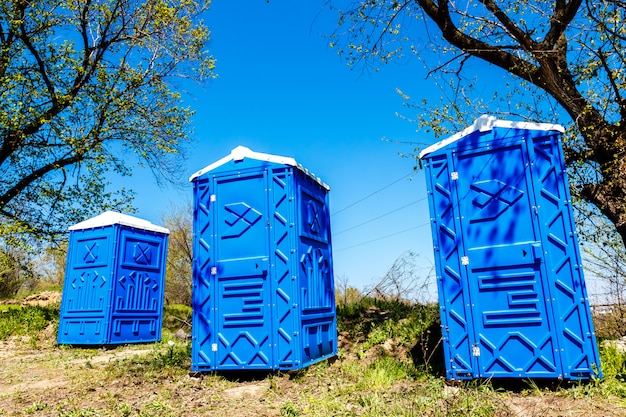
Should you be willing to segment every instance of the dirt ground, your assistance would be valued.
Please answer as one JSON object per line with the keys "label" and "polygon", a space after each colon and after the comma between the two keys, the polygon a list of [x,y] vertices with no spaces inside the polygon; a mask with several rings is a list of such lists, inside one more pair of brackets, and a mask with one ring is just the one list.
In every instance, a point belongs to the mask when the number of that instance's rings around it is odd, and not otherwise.
{"label": "dirt ground", "polygon": [[[34,342],[25,337],[12,337],[0,344],[0,416],[51,416],[74,417],[85,416],[208,416],[216,417],[261,416],[311,416],[325,415],[315,410],[316,401],[322,398],[332,398],[334,392],[342,403],[335,406],[336,413],[327,415],[357,416],[382,415],[368,413],[367,405],[341,394],[345,362],[356,360],[350,341],[342,339],[341,345],[346,353],[323,370],[293,375],[267,375],[239,378],[210,375],[195,376],[179,370],[172,373],[153,371],[147,366],[154,357],[167,353],[168,344],[154,344],[123,346],[112,349],[78,349],[56,345],[55,326],[50,326]],[[498,390],[496,394],[503,408],[494,415],[523,417],[546,416],[583,416],[587,417],[626,416],[626,406],[624,400],[591,400],[586,396],[564,396],[552,391],[543,391],[530,395],[521,392]],[[421,382],[402,382],[390,389],[390,398],[400,398],[404,395],[420,395]],[[46,303],[59,301],[54,294],[40,294],[21,303]],[[454,397],[463,389],[450,383],[443,388],[448,397]],[[312,403],[312,408],[301,407],[296,412],[290,404]],[[382,349],[394,350],[393,343],[386,343]],[[440,410],[435,410],[432,415],[449,415]],[[368,361],[372,357],[367,354],[359,360]]]}
{"label": "dirt ground", "polygon": [[[314,375],[295,378],[289,376],[253,378],[241,381],[212,377],[195,377],[188,374],[169,376],[144,374],[140,377],[117,369],[115,375],[103,377],[117,367],[128,363],[128,359],[150,357],[154,352],[153,346],[126,346],[107,351],[99,349],[77,351],[48,343],[35,349],[30,348],[27,340],[13,338],[0,344],[0,416],[97,416],[99,412],[85,413],[84,410],[107,410],[103,415],[124,416],[259,416],[310,415],[308,414],[284,414],[285,403],[302,401],[302,391],[309,391],[313,395],[334,382]],[[506,411],[497,414],[523,417],[546,416],[626,416],[626,409],[603,401],[593,401],[560,396],[555,393],[545,392],[539,395],[508,394],[502,396]],[[337,415],[369,415],[361,412],[351,412],[347,404],[345,412]],[[451,397],[461,388],[448,386],[444,388]],[[411,390],[410,386],[397,388]]]}
{"label": "dirt ground", "polygon": [[2,304],[30,305],[34,305],[45,306],[52,304],[56,304],[61,302],[61,292],[55,291],[45,291],[30,295],[20,299],[10,299],[2,300]]}
{"label": "dirt ground", "polygon": [[34,350],[24,349],[25,338],[13,338],[8,341],[0,343],[0,361],[3,365],[0,377],[3,383],[0,387],[0,397],[7,397],[15,394],[41,390],[48,391],[52,388],[64,389],[71,385],[74,373],[82,368],[98,366],[123,358],[148,354],[154,349],[136,349],[127,348],[108,352],[99,350],[92,351],[77,357],[66,352],[61,349],[47,348]]}
{"label": "dirt ground", "polygon": [[[0,416],[97,416],[100,409],[104,415],[135,416],[159,416],[163,415],[198,416],[280,416],[281,399],[270,391],[284,384],[281,380],[271,382],[267,379],[238,382],[187,375],[146,377],[138,378],[133,375],[123,376],[123,370],[114,371],[118,376],[102,377],[114,368],[128,363],[124,359],[137,359],[149,357],[154,353],[154,347],[140,346],[125,346],[108,351],[99,349],[74,351],[68,348],[48,346],[36,349],[25,348],[29,341],[13,339],[0,343]],[[95,410],[88,413],[84,410]],[[288,377],[284,382],[289,383]]]}

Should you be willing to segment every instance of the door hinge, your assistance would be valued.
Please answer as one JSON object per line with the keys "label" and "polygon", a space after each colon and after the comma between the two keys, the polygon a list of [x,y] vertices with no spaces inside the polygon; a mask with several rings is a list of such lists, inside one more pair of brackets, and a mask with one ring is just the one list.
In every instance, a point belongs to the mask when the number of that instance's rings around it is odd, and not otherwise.
{"label": "door hinge", "polygon": [[217,268],[214,266],[215,267],[211,267],[211,275],[217,275]]}
{"label": "door hinge", "polygon": [[215,202],[216,200],[216,194],[211,194],[210,197],[210,202]]}
{"label": "door hinge", "polygon": [[469,265],[469,258],[468,256],[465,256],[461,257],[461,262],[463,266],[465,266]]}
{"label": "door hinge", "polygon": [[451,180],[455,181],[458,180],[459,176],[459,173],[457,171],[453,171],[452,173],[451,171]]}

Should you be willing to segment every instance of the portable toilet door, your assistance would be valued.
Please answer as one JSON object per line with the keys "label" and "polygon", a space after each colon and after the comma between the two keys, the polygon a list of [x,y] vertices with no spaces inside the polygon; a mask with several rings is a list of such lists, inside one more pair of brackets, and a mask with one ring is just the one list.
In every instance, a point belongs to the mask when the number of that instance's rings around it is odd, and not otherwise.
{"label": "portable toilet door", "polygon": [[228,155],[193,175],[190,180],[194,183],[192,366],[193,371],[298,369],[337,354],[336,323],[328,201],[328,186],[300,166],[291,158],[254,152],[244,147],[238,147]]}
{"label": "portable toilet door", "polygon": [[503,121],[483,116],[467,129],[424,150],[420,155],[425,165],[436,265],[447,379],[498,378],[525,378],[586,379],[601,375],[599,358],[580,258],[560,140],[561,127],[556,125]]}
{"label": "portable toilet door", "polygon": [[165,276],[165,263],[169,230],[153,224],[148,221],[117,212],[108,211],[70,227],[70,234],[58,333],[58,344],[89,345],[107,345],[133,343],[155,342],[161,339]]}

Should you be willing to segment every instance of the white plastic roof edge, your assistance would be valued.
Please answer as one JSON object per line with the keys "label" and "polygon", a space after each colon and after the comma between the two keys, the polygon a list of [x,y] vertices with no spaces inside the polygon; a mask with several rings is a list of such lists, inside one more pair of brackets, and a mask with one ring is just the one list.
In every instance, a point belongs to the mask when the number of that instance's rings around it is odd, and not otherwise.
{"label": "white plastic roof edge", "polygon": [[447,146],[452,143],[476,131],[484,132],[489,131],[496,127],[505,128],[550,131],[558,131],[564,134],[565,130],[560,124],[526,122],[518,121],[497,120],[495,116],[482,115],[470,126],[462,131],[455,134],[447,138],[424,149],[420,152],[419,157],[421,159],[426,155]]}
{"label": "white plastic roof edge", "polygon": [[137,218],[126,214],[111,211],[107,211],[99,215],[69,227],[70,231],[75,230],[79,230],[107,226],[117,224],[128,226],[144,230],[152,231],[166,234],[170,233],[169,229],[163,227],[157,226],[146,220]]}
{"label": "white plastic roof edge", "polygon": [[209,165],[190,176],[189,181],[193,181],[194,179],[231,161],[239,162],[247,158],[274,163],[292,166],[296,167],[313,179],[326,189],[330,191],[330,187],[312,173],[296,162],[294,158],[258,152],[253,151],[246,147],[240,145],[233,149],[230,154]]}

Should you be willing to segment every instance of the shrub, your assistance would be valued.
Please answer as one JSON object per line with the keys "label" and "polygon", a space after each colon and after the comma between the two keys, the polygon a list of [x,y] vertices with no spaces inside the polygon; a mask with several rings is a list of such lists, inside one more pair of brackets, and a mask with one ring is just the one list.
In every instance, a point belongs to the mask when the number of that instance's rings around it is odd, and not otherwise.
{"label": "shrub", "polygon": [[58,307],[26,306],[6,306],[0,310],[0,340],[4,340],[10,336],[15,335],[33,335],[47,327],[52,322],[58,319],[59,313]]}
{"label": "shrub", "polygon": [[189,333],[190,331],[192,316],[192,309],[188,306],[180,304],[171,304],[164,307],[163,324],[163,328],[174,332],[181,328]]}

